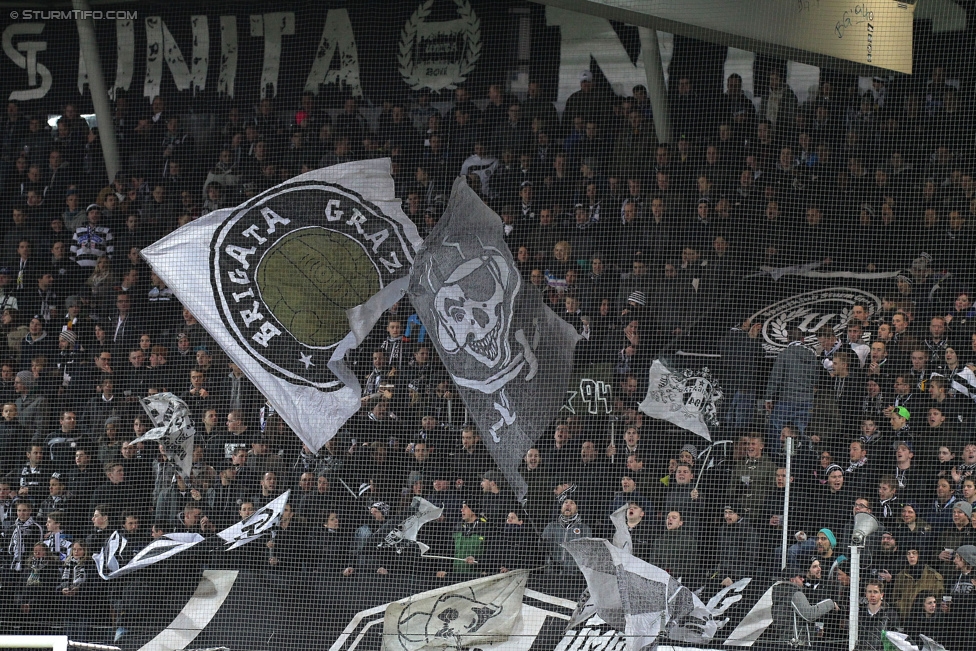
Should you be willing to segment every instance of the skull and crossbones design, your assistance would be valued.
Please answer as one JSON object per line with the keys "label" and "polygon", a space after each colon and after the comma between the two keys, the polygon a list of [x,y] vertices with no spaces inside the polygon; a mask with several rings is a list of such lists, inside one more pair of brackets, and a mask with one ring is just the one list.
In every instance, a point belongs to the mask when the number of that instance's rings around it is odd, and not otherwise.
{"label": "skull and crossbones design", "polygon": [[[514,423],[517,418],[504,391],[505,385],[526,370],[526,380],[531,380],[538,372],[538,362],[534,351],[539,342],[538,327],[531,341],[523,328],[513,328],[514,307],[523,280],[510,258],[493,246],[481,246],[478,255],[466,257],[459,244],[445,239],[440,245],[457,250],[462,257],[459,263],[443,281],[436,278],[432,267],[427,269],[426,282],[433,294],[432,310],[436,319],[437,336],[445,355],[465,355],[464,374],[453,374],[456,383],[486,394],[497,394],[494,406],[501,418],[489,431],[497,443],[499,430]],[[514,352],[511,337],[521,350]]]}
{"label": "skull and crossbones design", "polygon": [[[522,329],[516,329],[515,340],[523,349],[514,355],[509,337],[512,326],[515,300],[521,287],[521,278],[518,271],[498,249],[485,246],[479,256],[465,259],[440,284],[429,278],[428,282],[434,291],[433,310],[437,320],[438,337],[447,355],[463,354],[469,357],[468,377],[455,378],[460,384],[487,394],[496,393],[528,366],[531,378],[537,368],[537,361],[529,341]],[[457,246],[444,241],[445,246]]]}

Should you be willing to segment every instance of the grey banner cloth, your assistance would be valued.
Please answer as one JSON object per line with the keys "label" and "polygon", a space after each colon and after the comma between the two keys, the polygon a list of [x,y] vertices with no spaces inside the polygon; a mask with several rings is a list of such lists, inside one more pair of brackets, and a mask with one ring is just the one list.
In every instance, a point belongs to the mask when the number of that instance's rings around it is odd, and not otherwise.
{"label": "grey banner cloth", "polygon": [[412,270],[408,295],[481,433],[488,450],[520,499],[528,489],[517,469],[522,458],[534,442],[547,431],[565,399],[565,391],[571,376],[577,332],[544,304],[542,294],[523,282],[505,241],[502,221],[461,178],[454,184],[446,212],[420,248]]}

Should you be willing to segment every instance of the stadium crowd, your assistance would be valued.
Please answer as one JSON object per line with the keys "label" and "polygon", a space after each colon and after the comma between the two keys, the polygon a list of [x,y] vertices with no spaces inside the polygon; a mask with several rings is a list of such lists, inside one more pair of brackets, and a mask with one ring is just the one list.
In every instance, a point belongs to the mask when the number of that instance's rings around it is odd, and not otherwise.
{"label": "stadium crowd", "polygon": [[[108,184],[97,137],[71,104],[63,106],[55,131],[11,101],[0,127],[4,216],[0,260],[0,404],[0,529],[3,553],[0,592],[3,618],[39,630],[62,625],[74,639],[123,638],[150,611],[151,595],[173,575],[216,566],[250,570],[289,599],[296,584],[407,593],[442,583],[510,569],[542,567],[544,586],[574,600],[585,584],[561,542],[615,533],[608,515],[623,507],[634,553],[694,585],[728,585],[743,577],[779,577],[785,487],[791,483],[786,579],[812,602],[830,598],[841,608],[822,617],[821,636],[843,637],[850,570],[847,553],[855,513],[872,513],[883,526],[866,544],[861,648],[881,649],[880,629],[930,634],[957,649],[975,641],[976,568],[976,338],[972,221],[976,215],[970,109],[939,67],[922,84],[877,80],[863,93],[854,78],[826,76],[802,105],[777,69],[754,103],[733,74],[723,94],[702,95],[685,76],[673,80],[670,101],[673,145],[658,143],[644,87],[623,98],[602,93],[587,70],[560,115],[534,82],[520,101],[493,84],[477,102],[461,87],[445,112],[423,91],[408,102],[389,102],[369,121],[355,98],[328,112],[308,93],[292,111],[264,98],[252,111],[232,107],[208,142],[197,142],[160,97],[145,114],[121,95],[114,106],[124,171]],[[255,388],[139,256],[140,248],[209,211],[237,204],[301,172],[346,161],[390,156],[404,211],[424,235],[437,223],[454,178],[461,174],[498,213],[527,291],[536,291],[584,336],[576,363],[604,365],[614,378],[614,420],[570,413],[526,454],[522,470],[530,489],[523,507],[493,464],[416,316],[405,300],[389,311],[349,362],[363,383],[362,409],[325,448],[314,454],[296,438]],[[759,268],[812,264],[831,271],[899,271],[879,311],[857,304],[840,335],[826,325],[808,346],[797,328],[765,377],[760,328],[734,309],[738,278]],[[692,435],[638,413],[650,365],[660,351],[705,328],[724,357],[717,374],[727,396],[719,437],[734,441],[728,456],[711,460]],[[125,529],[127,558],[166,532],[195,532],[208,536],[247,517],[289,488],[293,494],[275,535],[228,555],[205,545],[169,563],[108,584],[98,578],[91,559],[115,529]],[[185,399],[197,424],[193,474],[186,481],[153,445],[131,443],[151,426],[138,399],[165,390]],[[420,536],[441,559],[424,559],[384,543],[418,494],[445,510]],[[792,477],[786,477],[783,441],[796,441]]]}

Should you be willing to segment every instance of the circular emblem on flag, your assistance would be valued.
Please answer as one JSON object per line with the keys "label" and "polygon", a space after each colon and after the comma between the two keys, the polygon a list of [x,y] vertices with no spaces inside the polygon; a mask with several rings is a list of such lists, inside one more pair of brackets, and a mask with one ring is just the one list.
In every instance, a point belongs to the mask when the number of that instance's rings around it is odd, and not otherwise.
{"label": "circular emblem on flag", "polygon": [[415,90],[427,87],[434,91],[446,89],[452,90],[464,82],[474,69],[482,50],[480,21],[468,0],[454,0],[456,18],[445,21],[428,20],[434,9],[434,0],[424,0],[405,24],[401,34],[398,50],[399,71],[405,83]]}
{"label": "circular emblem on flag", "polygon": [[847,287],[833,287],[804,293],[792,296],[769,306],[753,314],[750,320],[755,323],[762,322],[763,346],[768,356],[774,356],[789,344],[788,329],[793,326],[798,327],[803,334],[806,342],[811,343],[816,342],[816,333],[823,325],[829,325],[839,337],[849,321],[853,305],[863,305],[869,314],[873,314],[881,308],[881,299],[872,293],[857,288]]}
{"label": "circular emblem on flag", "polygon": [[217,230],[211,245],[212,284],[220,314],[229,332],[267,371],[293,381],[297,380],[327,391],[342,388],[343,384],[327,367],[334,348],[351,334],[346,311],[363,304],[384,287],[407,272],[410,256],[400,225],[357,194],[341,186],[315,182],[300,182],[279,187],[275,193],[260,196],[236,209]]}

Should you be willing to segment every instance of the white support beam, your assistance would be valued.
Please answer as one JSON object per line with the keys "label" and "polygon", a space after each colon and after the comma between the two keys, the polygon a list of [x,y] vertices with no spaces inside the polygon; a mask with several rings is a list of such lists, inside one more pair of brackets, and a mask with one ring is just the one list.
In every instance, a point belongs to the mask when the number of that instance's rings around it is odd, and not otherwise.
{"label": "white support beam", "polygon": [[871,0],[855,3],[845,0],[683,0],[679,3],[672,0],[534,0],[540,3],[576,12],[690,37],[736,48],[760,52],[821,67],[827,66],[869,76],[881,69],[911,74],[912,66],[912,36],[915,0]]}
{"label": "white support beam", "polygon": [[14,648],[45,649],[50,648],[54,651],[67,651],[68,647],[68,640],[67,636],[46,635],[0,635],[0,649],[7,648]]}

